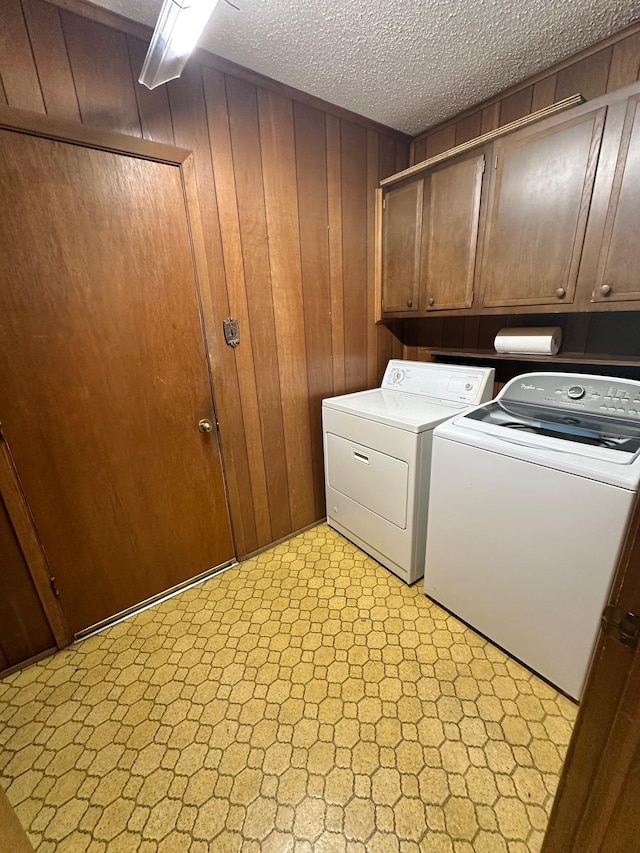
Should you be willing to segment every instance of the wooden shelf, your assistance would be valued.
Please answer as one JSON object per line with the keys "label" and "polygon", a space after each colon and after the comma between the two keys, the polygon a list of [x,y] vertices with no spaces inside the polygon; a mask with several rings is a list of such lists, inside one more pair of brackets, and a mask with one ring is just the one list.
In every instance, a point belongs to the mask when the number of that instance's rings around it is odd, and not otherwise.
{"label": "wooden shelf", "polygon": [[500,360],[526,361],[542,363],[556,363],[560,364],[579,363],[598,365],[611,365],[625,367],[640,367],[640,356],[595,354],[562,352],[554,356],[524,354],[498,353],[491,349],[465,349],[420,347],[433,356],[442,356],[460,358]]}

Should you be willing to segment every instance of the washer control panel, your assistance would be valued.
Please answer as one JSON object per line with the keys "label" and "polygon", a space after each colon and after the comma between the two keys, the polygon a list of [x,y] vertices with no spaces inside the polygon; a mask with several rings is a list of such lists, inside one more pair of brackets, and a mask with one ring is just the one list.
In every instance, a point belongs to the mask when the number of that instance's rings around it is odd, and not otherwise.
{"label": "washer control panel", "polygon": [[553,408],[575,410],[587,413],[628,418],[632,420],[640,419],[640,381],[576,374],[542,373],[544,374],[526,374],[516,377],[504,386],[498,397],[506,403],[510,400]]}

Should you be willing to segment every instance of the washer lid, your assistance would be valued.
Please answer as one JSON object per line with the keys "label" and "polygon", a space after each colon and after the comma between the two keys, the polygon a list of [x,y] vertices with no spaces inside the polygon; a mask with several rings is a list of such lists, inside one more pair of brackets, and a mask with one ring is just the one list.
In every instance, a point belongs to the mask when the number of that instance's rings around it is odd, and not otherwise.
{"label": "washer lid", "polygon": [[[562,438],[537,431],[524,433],[497,423],[492,423],[472,416],[488,407],[483,406],[461,414],[438,427],[435,436],[488,451],[601,482],[637,492],[640,481],[640,454],[572,440],[566,435]],[[520,482],[519,488],[527,489],[526,483]],[[548,500],[549,496],[540,495],[541,500]],[[562,511],[570,511],[566,508],[558,509]]]}
{"label": "washer lid", "polygon": [[331,398],[323,400],[323,407],[333,409],[398,428],[417,433],[434,428],[438,424],[459,413],[468,406],[454,403],[439,404],[424,396],[381,388]]}

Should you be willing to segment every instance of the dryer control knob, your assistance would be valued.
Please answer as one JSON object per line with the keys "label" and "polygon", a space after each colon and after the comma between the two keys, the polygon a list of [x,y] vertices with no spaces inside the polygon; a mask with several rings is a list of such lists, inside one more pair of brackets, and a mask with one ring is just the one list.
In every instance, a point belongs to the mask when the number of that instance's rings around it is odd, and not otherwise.
{"label": "dryer control knob", "polygon": [[568,390],[568,394],[569,398],[574,399],[579,399],[584,396],[585,390],[582,386],[577,385],[571,386]]}

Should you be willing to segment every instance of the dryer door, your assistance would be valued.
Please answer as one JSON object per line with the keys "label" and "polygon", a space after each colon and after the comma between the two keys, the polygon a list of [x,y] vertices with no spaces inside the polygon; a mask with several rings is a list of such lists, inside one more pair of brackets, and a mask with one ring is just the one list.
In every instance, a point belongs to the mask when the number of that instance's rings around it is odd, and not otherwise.
{"label": "dryer door", "polygon": [[344,495],[400,528],[405,529],[407,525],[407,510],[409,467],[407,463],[384,453],[372,449],[331,433],[326,433],[326,472],[329,486]]}

